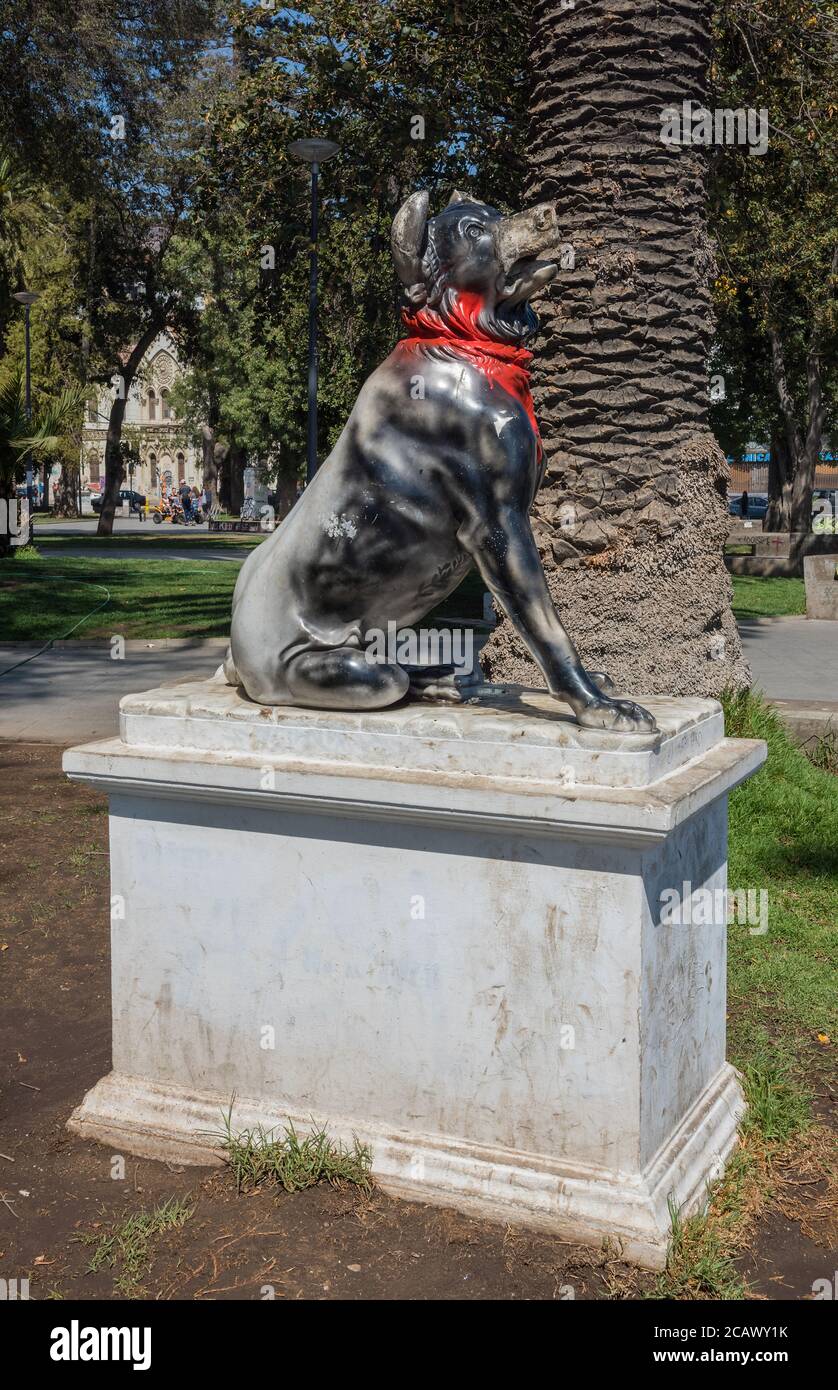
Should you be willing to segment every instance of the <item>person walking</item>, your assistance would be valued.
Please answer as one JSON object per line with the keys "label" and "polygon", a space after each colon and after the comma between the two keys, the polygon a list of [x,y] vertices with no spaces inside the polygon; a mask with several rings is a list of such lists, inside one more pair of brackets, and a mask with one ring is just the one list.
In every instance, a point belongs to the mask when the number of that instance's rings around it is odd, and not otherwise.
{"label": "person walking", "polygon": [[184,516],[184,524],[189,525],[192,519],[192,496],[190,488],[185,479],[180,488],[179,494]]}

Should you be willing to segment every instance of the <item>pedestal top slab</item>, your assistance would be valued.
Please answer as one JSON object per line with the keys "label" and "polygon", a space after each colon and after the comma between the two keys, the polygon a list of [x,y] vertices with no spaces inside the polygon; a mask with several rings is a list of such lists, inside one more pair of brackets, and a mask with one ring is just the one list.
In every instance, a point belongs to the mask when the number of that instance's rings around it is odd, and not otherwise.
{"label": "pedestal top slab", "polygon": [[656,717],[657,734],[633,734],[580,728],[568,707],[544,691],[515,686],[484,686],[478,697],[463,705],[445,706],[415,702],[376,712],[347,712],[258,705],[216,678],[161,688],[123,698],[120,707],[121,740],[126,747],[241,755],[324,764],[332,768],[424,772],[554,783],[566,787],[640,788],[652,786],[718,745],[724,738],[722,710],[715,700],[641,696],[640,701]]}

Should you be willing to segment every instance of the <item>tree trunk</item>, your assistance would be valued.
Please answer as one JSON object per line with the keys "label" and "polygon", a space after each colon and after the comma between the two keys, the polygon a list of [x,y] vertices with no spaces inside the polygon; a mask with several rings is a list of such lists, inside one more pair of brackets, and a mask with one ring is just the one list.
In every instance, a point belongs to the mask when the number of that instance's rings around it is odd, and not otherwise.
{"label": "tree trunk", "polygon": [[768,507],[763,529],[768,532],[788,532],[790,524],[791,494],[791,480],[792,470],[785,428],[779,420],[772,430],[770,448],[768,479]]}
{"label": "tree trunk", "polygon": [[777,328],[769,330],[772,359],[772,378],[785,434],[786,486],[790,495],[788,525],[792,533],[804,533],[811,530],[814,481],[827,409],[823,391],[820,359],[817,347],[817,327],[815,327],[811,346],[806,359],[807,389],[805,435],[799,419],[798,408],[789,386],[783,344]]}
{"label": "tree trunk", "polygon": [[218,402],[215,397],[211,396],[208,404],[207,421],[201,428],[202,442],[202,486],[211,492],[213,510],[219,506],[219,476],[228,452],[227,444],[219,441],[217,433],[220,415]]}
{"label": "tree trunk", "polygon": [[218,506],[218,465],[216,457],[217,441],[214,427],[204,423],[201,428],[202,444],[202,488],[211,492],[213,510]]}
{"label": "tree trunk", "polygon": [[[555,199],[565,252],[562,270],[541,309],[543,330],[537,347],[533,386],[547,460],[546,483],[535,502],[533,522],[554,600],[588,668],[609,671],[621,692],[716,696],[725,685],[744,686],[749,678],[731,608],[732,588],[722,559],[727,532],[727,463],[708,427],[707,353],[712,329],[710,289],[716,266],[705,223],[705,150],[661,143],[662,109],[705,94],[710,45],[709,0],[681,0],[663,8],[654,0],[593,0],[565,9],[560,0],[536,0],[531,45],[532,91],[528,201]],[[508,620],[503,618],[483,655],[490,678],[542,684],[542,679]]]}
{"label": "tree trunk", "polygon": [[277,522],[283,520],[289,513],[295,504],[297,497],[297,479],[295,475],[280,472],[277,482],[276,490],[277,506]]}
{"label": "tree trunk", "polygon": [[80,484],[80,470],[78,464],[69,465],[63,460],[60,475],[55,484],[54,491],[54,511],[57,516],[66,517],[77,517],[79,513],[78,497]]}
{"label": "tree trunk", "polygon": [[125,383],[124,394],[118,394],[111,406],[109,416],[105,450],[105,486],[97,530],[98,536],[112,536],[116,508],[119,504],[119,494],[125,474],[121,451],[121,435],[127,401],[126,399],[129,383]]}
{"label": "tree trunk", "polygon": [[97,532],[97,536],[112,536],[115,509],[119,503],[119,494],[125,474],[121,451],[122,428],[130,389],[147,350],[164,325],[164,321],[154,318],[147,326],[134,346],[118,374],[120,378],[120,388],[111,406],[108,423],[105,453],[105,485]]}
{"label": "tree trunk", "polygon": [[245,464],[245,451],[238,446],[232,445],[229,451],[226,470],[229,486],[229,511],[235,515],[240,513],[244,498],[244,488],[243,475]]}
{"label": "tree trunk", "polygon": [[807,424],[805,440],[792,483],[791,512],[791,531],[798,533],[809,532],[812,528],[813,490],[827,408],[823,390],[820,357],[814,348],[807,356]]}

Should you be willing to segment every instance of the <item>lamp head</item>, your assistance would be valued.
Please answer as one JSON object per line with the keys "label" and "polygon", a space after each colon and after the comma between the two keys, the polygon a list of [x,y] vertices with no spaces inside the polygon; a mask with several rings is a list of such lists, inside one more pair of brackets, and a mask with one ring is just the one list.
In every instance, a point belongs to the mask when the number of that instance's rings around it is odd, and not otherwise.
{"label": "lamp head", "polygon": [[321,164],[338,153],[340,147],[335,142],[325,139],[310,137],[293,141],[288,146],[288,151],[292,158],[300,162]]}

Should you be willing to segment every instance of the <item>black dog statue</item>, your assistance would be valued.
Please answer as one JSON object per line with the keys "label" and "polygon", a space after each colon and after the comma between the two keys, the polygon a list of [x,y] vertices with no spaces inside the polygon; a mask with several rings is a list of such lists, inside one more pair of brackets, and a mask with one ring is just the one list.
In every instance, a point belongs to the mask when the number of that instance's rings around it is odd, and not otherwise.
{"label": "black dog statue", "polygon": [[[457,192],[441,214],[428,219],[428,193],[415,192],[399,210],[392,228],[392,254],[410,306],[403,316],[408,334],[366,381],[337,444],[290,513],[244,563],[236,585],[225,677],[258,703],[367,711],[392,705],[423,685],[420,677],[397,659],[373,657],[372,634],[412,627],[456,588],[473,564],[537,661],[549,689],[585,726],[649,733],[656,727],[649,713],[628,700],[610,698],[583,667],[551,600],[528,517],[543,471],[540,441],[529,388],[530,353],[525,346],[539,326],[527,300],[555,277],[557,266],[536,256],[558,240],[554,207],[548,203],[510,217]],[[452,679],[441,698],[462,699],[462,684]]]}

